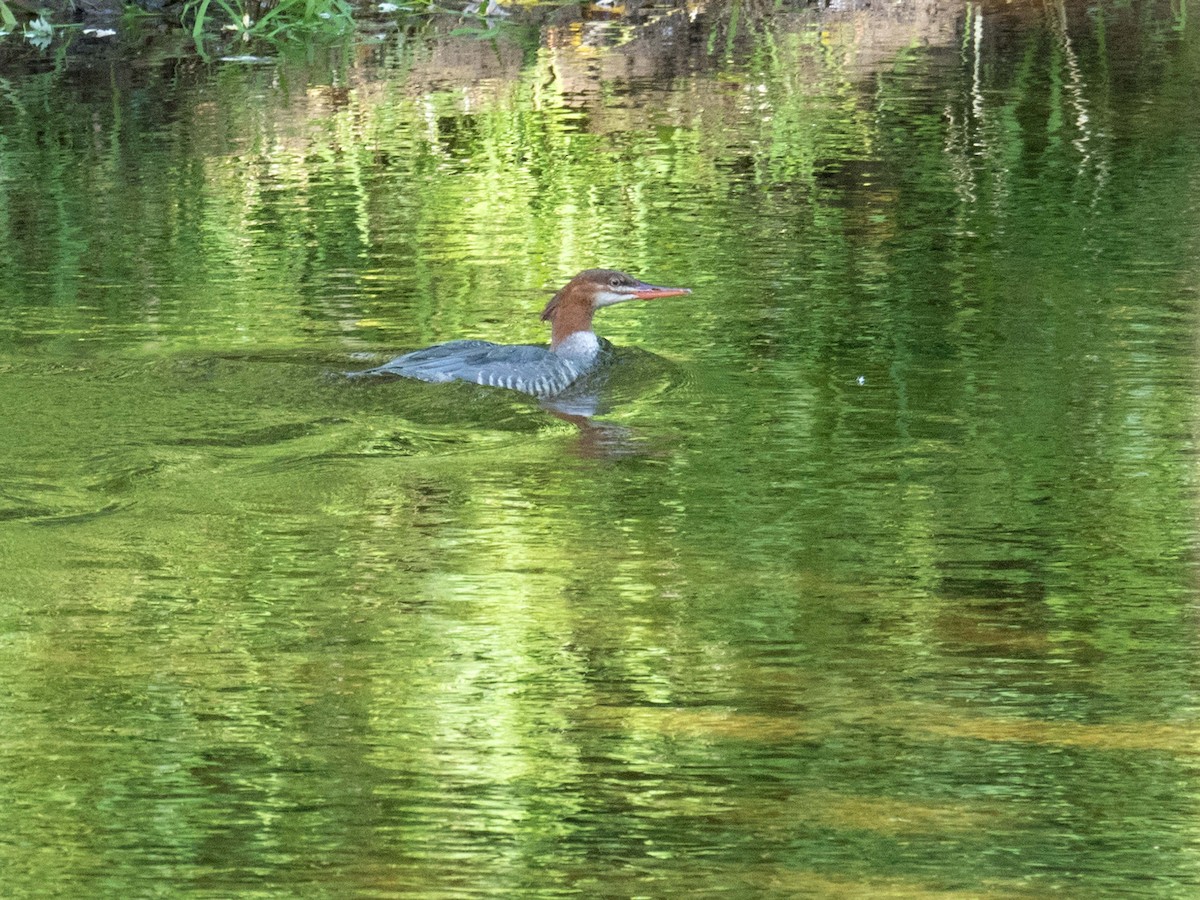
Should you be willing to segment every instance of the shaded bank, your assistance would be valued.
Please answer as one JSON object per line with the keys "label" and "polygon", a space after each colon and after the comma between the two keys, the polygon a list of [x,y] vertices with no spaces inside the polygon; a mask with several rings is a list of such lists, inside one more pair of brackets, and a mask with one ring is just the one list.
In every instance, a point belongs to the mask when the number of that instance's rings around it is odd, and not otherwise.
{"label": "shaded bank", "polygon": [[[863,62],[888,60],[899,48],[951,44],[967,10],[981,7],[952,0],[912,0],[888,5],[861,0],[842,2],[723,2],[678,3],[634,1],[626,4],[553,2],[482,5],[464,0],[448,4],[353,2],[346,0],[267,0],[145,0],[133,5],[109,0],[63,0],[34,4],[19,0],[0,0],[0,11],[6,15],[8,37],[0,41],[0,67],[45,65],[52,59],[108,60],[124,62],[194,54],[272,55],[292,38],[317,47],[348,42],[385,43],[397,35],[456,43],[485,41],[494,53],[504,48],[573,47],[595,51],[633,44],[618,55],[633,66],[618,74],[629,75],[661,70],[660,53],[692,59],[721,56],[747,47],[759,34],[789,20],[854,28],[853,43]],[[463,82],[478,74],[469,66],[454,76]],[[1037,16],[1041,4],[1015,6]]]}

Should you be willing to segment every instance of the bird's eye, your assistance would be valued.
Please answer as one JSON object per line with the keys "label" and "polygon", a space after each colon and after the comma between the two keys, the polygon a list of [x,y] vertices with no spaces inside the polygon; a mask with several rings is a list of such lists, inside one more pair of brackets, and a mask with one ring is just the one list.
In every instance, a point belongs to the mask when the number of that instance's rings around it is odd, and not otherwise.
{"label": "bird's eye", "polygon": [[610,279],[610,285],[613,287],[618,287],[622,285],[622,280],[618,277],[614,277]]}

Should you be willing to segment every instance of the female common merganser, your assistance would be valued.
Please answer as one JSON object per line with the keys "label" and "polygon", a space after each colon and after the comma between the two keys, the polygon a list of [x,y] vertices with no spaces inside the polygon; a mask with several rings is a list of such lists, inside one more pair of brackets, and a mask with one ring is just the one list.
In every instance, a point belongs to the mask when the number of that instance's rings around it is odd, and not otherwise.
{"label": "female common merganser", "polygon": [[540,397],[551,397],[563,391],[597,364],[602,351],[601,341],[591,329],[593,316],[598,308],[634,299],[648,299],[689,294],[691,289],[651,286],[619,271],[607,269],[590,269],[580,273],[555,294],[540,316],[552,325],[550,348],[528,345],[502,345],[480,340],[456,340],[406,354],[376,368],[353,374],[360,375],[395,375],[431,382],[464,381],[514,390]]}

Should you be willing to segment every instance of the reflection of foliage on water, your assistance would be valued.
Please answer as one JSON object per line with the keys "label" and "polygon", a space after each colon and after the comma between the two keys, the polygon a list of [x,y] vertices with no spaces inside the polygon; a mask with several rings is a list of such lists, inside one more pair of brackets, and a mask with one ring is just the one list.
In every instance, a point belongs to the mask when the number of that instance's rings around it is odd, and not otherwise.
{"label": "reflection of foliage on water", "polygon": [[[729,873],[811,890],[813,865],[878,876],[830,888],[858,896],[919,888],[929,871],[974,893],[990,877],[1019,892],[1049,872],[1112,871],[1111,849],[1144,827],[1117,865],[1165,882],[1187,870],[1194,791],[1177,761],[1193,747],[1195,634],[1187,619],[1195,525],[1196,124],[1188,124],[1198,56],[1151,7],[1037,7],[1032,27],[973,6],[950,43],[943,23],[875,25],[852,9],[820,18],[745,6],[656,18],[648,31],[572,20],[493,42],[408,32],[380,46],[207,73],[187,63],[77,74],[67,67],[0,82],[0,299],[6,412],[5,551],[8,710],[25,721],[2,750],[17,872],[83,871],[108,886],[187,873],[212,894],[353,886],[485,893],[558,883],[641,895],[684,884],[729,888]],[[315,374],[348,366],[349,350],[381,352],[454,336],[539,341],[543,289],[596,262],[697,287],[689,302],[605,313],[607,333],[677,359],[686,375],[645,408],[634,391],[612,414],[649,452],[563,459],[577,432],[521,399],[410,384],[372,390]],[[64,798],[50,814],[27,815],[29,797]],[[60,829],[52,842],[24,838],[45,821]]]}
{"label": "reflection of foliage on water", "polygon": [[[743,266],[771,276],[773,295],[738,295],[719,319],[689,305],[611,314],[601,326],[678,354],[709,352],[787,382],[796,399],[787,427],[807,432],[831,365],[895,390],[894,422],[920,441],[947,438],[978,404],[996,402],[1012,433],[1071,428],[1056,440],[1117,439],[1132,450],[1139,435],[1111,427],[1136,411],[1164,422],[1181,415],[1167,387],[1151,380],[1123,401],[1105,388],[1104,369],[1145,370],[1144,347],[1127,339],[1150,306],[1113,302],[1103,271],[1131,256],[1162,260],[1170,241],[1186,242],[1186,228],[1156,232],[1162,247],[1121,228],[1123,197],[1152,193],[1165,221],[1186,218],[1185,192],[1119,162],[1122,129],[1154,125],[1143,109],[1152,93],[1120,91],[1118,78],[1166,92],[1187,81],[1187,72],[1159,80],[1158,71],[1187,65],[1169,35],[1114,8],[1078,14],[1059,4],[1045,12],[1044,27],[1013,33],[1001,18],[971,6],[960,30],[956,57],[894,47],[885,65],[852,39],[857,19],[700,15],[693,23],[707,55],[693,58],[662,37],[631,31],[606,48],[589,45],[586,29],[548,27],[544,46],[399,39],[373,52],[391,68],[389,78],[343,59],[329,72],[288,56],[272,69],[224,69],[213,95],[190,84],[189,74],[114,84],[110,107],[96,107],[66,71],[10,82],[4,103],[0,161],[15,176],[0,185],[0,259],[10,296],[71,308],[79,334],[104,319],[154,331],[154,322],[192,321],[200,344],[301,343],[313,327],[358,345],[405,347],[481,329],[497,339],[540,340],[540,291],[594,261],[618,263],[648,277],[674,272],[697,285],[736,281]],[[1089,305],[1045,304],[1072,280],[1095,298]],[[960,73],[956,90],[938,88],[923,70],[936,62]],[[927,309],[913,299],[932,282],[941,285],[944,308]],[[173,280],[180,255],[195,261],[190,284]],[[105,284],[143,284],[141,297],[116,296]],[[1081,269],[1061,269],[1063,242],[1073,244]],[[937,347],[954,377],[927,371]],[[896,256],[900,236],[924,252]],[[979,383],[980,371],[1004,373],[1004,383]],[[1020,52],[999,54],[1000,42],[1021,40]],[[651,24],[686,30],[687,16]]]}

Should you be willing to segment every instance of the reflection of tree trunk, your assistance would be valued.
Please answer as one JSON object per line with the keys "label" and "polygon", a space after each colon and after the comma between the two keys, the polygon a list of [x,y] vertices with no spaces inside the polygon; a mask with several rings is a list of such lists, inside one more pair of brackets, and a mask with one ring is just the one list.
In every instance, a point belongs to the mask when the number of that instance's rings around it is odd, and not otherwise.
{"label": "reflection of tree trunk", "polygon": [[[961,54],[964,72],[970,72],[969,95],[947,101],[944,113],[947,123],[944,149],[962,209],[976,206],[984,183],[994,206],[1007,195],[1009,179],[1014,175],[1003,161],[1015,132],[1004,121],[1011,109],[987,101],[985,36],[992,44],[1003,39],[1004,19],[1019,13],[1028,18],[1032,8],[1025,6],[1002,12],[989,8],[986,3],[968,3]],[[1044,74],[1052,88],[1044,138],[1052,143],[1066,142],[1079,156],[1072,162],[1076,177],[1086,182],[1094,207],[1108,181],[1110,167],[1103,142],[1104,132],[1096,129],[1088,87],[1070,32],[1066,0],[1045,0],[1039,12],[1053,43]]]}
{"label": "reflection of tree trunk", "polygon": [[1087,87],[1069,34],[1067,12],[1064,0],[1053,0],[1046,6],[1052,29],[1056,36],[1065,62],[1066,76],[1063,83],[1074,117],[1074,123],[1079,134],[1071,141],[1081,156],[1080,171],[1085,172],[1095,164],[1096,172],[1096,183],[1092,201],[1094,205],[1107,178],[1107,166],[1102,159],[1096,160],[1092,149],[1094,145],[1089,107],[1085,96]]}
{"label": "reflection of tree trunk", "polygon": [[986,115],[982,87],[982,46],[984,34],[984,16],[977,4],[967,3],[965,30],[970,37],[964,39],[962,52],[964,64],[970,66],[971,73],[970,103],[966,104],[960,116],[954,103],[948,103],[944,113],[948,123],[945,150],[960,203],[963,207],[972,206],[977,202],[977,186],[971,159],[973,155],[991,156],[985,124]]}

